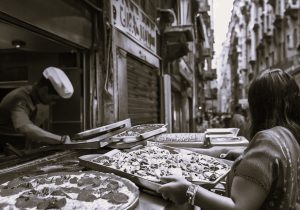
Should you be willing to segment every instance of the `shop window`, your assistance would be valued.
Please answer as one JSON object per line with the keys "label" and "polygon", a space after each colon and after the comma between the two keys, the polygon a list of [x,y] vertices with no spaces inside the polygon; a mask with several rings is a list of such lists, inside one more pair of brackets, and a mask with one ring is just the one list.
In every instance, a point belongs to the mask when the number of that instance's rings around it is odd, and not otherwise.
{"label": "shop window", "polygon": [[28,75],[27,58],[26,54],[22,53],[8,53],[6,54],[1,54],[0,57],[0,81],[1,83],[6,82],[10,82],[27,81],[28,79]]}
{"label": "shop window", "polygon": [[296,27],[293,32],[293,37],[294,47],[296,47],[298,43],[298,33]]}
{"label": "shop window", "polygon": [[77,54],[75,53],[60,53],[59,56],[59,66],[63,68],[64,67],[77,67]]}

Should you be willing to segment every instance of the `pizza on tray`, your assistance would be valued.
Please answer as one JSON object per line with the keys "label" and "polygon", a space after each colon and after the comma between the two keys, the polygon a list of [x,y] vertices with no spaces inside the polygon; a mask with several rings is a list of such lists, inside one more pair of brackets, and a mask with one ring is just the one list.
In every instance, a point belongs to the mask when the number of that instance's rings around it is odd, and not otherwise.
{"label": "pizza on tray", "polygon": [[181,143],[192,142],[203,142],[205,137],[204,133],[169,133],[165,134],[162,134],[155,137],[153,141],[158,142],[164,143],[167,142]]}
{"label": "pizza on tray", "polygon": [[160,176],[176,175],[185,177],[188,181],[199,183],[213,183],[226,175],[230,168],[226,163],[222,162],[218,159],[213,157],[192,152],[184,153],[173,153],[166,149],[155,146],[148,146],[137,150],[126,153],[121,151],[111,156],[102,155],[93,159],[92,162],[115,169],[155,182],[160,182]]}
{"label": "pizza on tray", "polygon": [[139,196],[139,190],[135,184],[128,180],[112,174],[105,173],[94,171],[87,171],[85,172],[68,172],[51,173],[46,175],[42,175],[30,177],[20,177],[0,185],[0,209],[64,209],[68,210],[72,209],[85,210],[111,210],[128,209],[137,203]]}
{"label": "pizza on tray", "polygon": [[148,138],[149,137],[166,131],[166,125],[162,124],[140,124],[142,125],[137,125],[130,128],[112,137],[112,139],[118,140],[122,140],[125,142],[130,142],[140,140],[144,138]]}

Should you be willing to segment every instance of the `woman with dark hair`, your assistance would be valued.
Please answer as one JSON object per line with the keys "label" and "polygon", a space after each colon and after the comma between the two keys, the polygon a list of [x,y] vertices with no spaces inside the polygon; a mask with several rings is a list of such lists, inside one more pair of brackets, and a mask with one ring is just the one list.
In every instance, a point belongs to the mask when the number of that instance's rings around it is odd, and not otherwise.
{"label": "woman with dark hair", "polygon": [[227,178],[227,197],[216,194],[189,182],[183,178],[171,177],[161,177],[162,181],[167,182],[159,190],[163,197],[178,203],[182,203],[188,201],[192,204],[199,206],[205,210],[271,210],[281,209],[286,210],[300,210],[300,149],[299,145],[300,137],[300,91],[294,79],[287,73],[279,69],[265,70],[253,81],[249,89],[248,97],[251,121],[250,134],[252,138],[247,148],[241,156],[235,161]]}

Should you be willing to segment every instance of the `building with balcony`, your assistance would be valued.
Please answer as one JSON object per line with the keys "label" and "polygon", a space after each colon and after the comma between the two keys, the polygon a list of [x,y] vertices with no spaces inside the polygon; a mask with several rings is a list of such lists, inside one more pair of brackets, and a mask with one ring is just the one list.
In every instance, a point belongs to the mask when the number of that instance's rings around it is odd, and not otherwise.
{"label": "building with balcony", "polygon": [[[238,1],[236,0],[232,11],[231,26],[228,31],[227,36],[227,40],[231,40],[230,44],[223,48],[223,54],[229,54],[229,56],[223,56],[222,64],[219,69],[221,77],[219,81],[226,80],[225,72],[230,70],[231,74],[230,82],[232,88],[226,99],[219,93],[219,109],[224,109],[227,105],[222,103],[231,103],[231,111],[234,106],[239,103],[245,106],[249,84],[253,78],[261,71],[268,68],[280,68],[292,74],[300,85],[300,0],[246,0]],[[219,87],[222,87],[222,83],[219,83]]]}
{"label": "building with balcony", "polygon": [[202,110],[198,108],[206,105],[205,89],[206,81],[212,80],[215,75],[211,68],[211,61],[213,53],[212,45],[213,41],[213,32],[211,23],[210,6],[210,2],[206,0],[179,0],[175,5],[173,1],[163,1],[160,10],[160,22],[162,58],[163,63],[162,72],[163,78],[165,103],[164,107],[165,111],[165,120],[168,124],[171,132],[194,132],[196,128],[196,116],[203,115]]}

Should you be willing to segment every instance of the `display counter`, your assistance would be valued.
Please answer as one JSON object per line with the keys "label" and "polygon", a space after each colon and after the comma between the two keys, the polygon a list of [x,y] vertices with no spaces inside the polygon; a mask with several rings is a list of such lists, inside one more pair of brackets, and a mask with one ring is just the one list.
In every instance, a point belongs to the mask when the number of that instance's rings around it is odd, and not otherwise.
{"label": "display counter", "polygon": [[[78,157],[82,155],[87,153],[87,151],[60,151],[48,156],[42,158],[38,158],[34,160],[1,170],[0,175],[0,184],[21,176],[33,176],[55,172],[70,172],[86,170],[85,168],[79,165]],[[145,190],[141,190],[138,205],[133,209],[138,210],[165,210],[169,209],[176,210],[188,210],[195,208],[187,204],[177,205],[169,201],[165,200],[158,195],[156,195],[151,192]]]}
{"label": "display counter", "polygon": [[[84,155],[98,153],[102,154],[110,150],[110,149],[105,148],[94,150],[75,150],[55,151],[51,154],[46,156],[40,157],[30,161],[26,161],[25,163],[19,163],[15,165],[10,167],[4,168],[0,171],[0,183],[4,183],[17,177],[24,176],[34,176],[43,174],[47,174],[53,172],[71,172],[91,170],[79,164],[79,157]],[[160,195],[155,193],[155,192],[140,188],[140,195],[138,205],[133,209],[138,210],[164,210],[171,209],[173,210],[198,209],[198,207],[194,207],[186,203],[182,205],[177,205],[169,201],[164,200]],[[237,154],[239,154],[247,147],[244,145],[217,145],[213,146],[211,145],[207,147],[189,147],[185,146],[184,149],[193,151],[202,154],[204,154],[220,158],[225,158],[232,151]]]}

